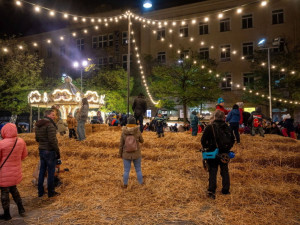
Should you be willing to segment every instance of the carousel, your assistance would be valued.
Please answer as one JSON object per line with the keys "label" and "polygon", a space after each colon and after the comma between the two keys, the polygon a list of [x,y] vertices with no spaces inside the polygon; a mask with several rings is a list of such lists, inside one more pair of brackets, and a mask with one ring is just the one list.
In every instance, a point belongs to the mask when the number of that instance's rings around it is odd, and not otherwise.
{"label": "carousel", "polygon": [[105,95],[101,95],[99,96],[97,92],[88,90],[86,93],[82,93],[72,82],[72,78],[68,76],[64,79],[63,84],[51,92],[49,93],[45,92],[42,94],[37,90],[30,92],[28,96],[28,102],[31,108],[30,113],[30,128],[32,123],[32,108],[34,107],[38,108],[38,120],[40,113],[40,108],[50,108],[53,106],[58,106],[62,119],[67,119],[67,114],[68,116],[70,112],[74,116],[76,112],[81,106],[82,98],[87,98],[89,105],[89,109],[95,109],[89,113],[92,117],[100,107],[105,103],[104,101]]}

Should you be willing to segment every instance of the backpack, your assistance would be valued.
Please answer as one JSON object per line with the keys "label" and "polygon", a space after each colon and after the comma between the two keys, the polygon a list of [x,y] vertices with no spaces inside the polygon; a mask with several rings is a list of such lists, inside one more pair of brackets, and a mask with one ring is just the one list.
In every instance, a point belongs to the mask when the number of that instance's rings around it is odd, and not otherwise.
{"label": "backpack", "polygon": [[225,124],[221,126],[216,126],[212,125],[212,127],[216,133],[217,147],[218,145],[218,147],[222,154],[223,153],[229,152],[231,148],[232,148],[234,143],[233,140],[232,134],[230,128]]}
{"label": "backpack", "polygon": [[125,139],[124,149],[123,147],[123,149],[127,152],[133,152],[137,150],[138,149],[137,146],[137,141],[135,137],[133,136],[135,135],[127,135]]}
{"label": "backpack", "polygon": [[253,118],[254,118],[253,121],[253,127],[260,127],[261,125],[261,121],[259,120],[263,117],[260,115],[254,115]]}

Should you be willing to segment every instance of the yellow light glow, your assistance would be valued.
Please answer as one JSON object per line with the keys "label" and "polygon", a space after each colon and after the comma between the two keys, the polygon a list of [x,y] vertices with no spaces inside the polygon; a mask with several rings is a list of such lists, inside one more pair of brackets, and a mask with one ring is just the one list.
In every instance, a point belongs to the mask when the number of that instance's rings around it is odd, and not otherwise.
{"label": "yellow light glow", "polygon": [[33,46],[36,47],[38,46],[37,43],[33,43]]}
{"label": "yellow light glow", "polygon": [[40,7],[39,6],[35,6],[34,10],[37,12],[40,12]]}
{"label": "yellow light glow", "polygon": [[3,48],[4,53],[5,52],[8,52],[8,49],[7,48]]}
{"label": "yellow light glow", "polygon": [[205,44],[202,40],[202,42],[200,42],[200,45],[204,45]]}
{"label": "yellow light glow", "polygon": [[54,11],[50,11],[49,14],[51,16],[55,16],[55,12]]}
{"label": "yellow light glow", "polygon": [[192,21],[192,24],[195,24],[196,22],[196,20],[194,18]]}
{"label": "yellow light glow", "polygon": [[156,34],[156,30],[153,30],[153,34]]}
{"label": "yellow light glow", "polygon": [[49,43],[50,45],[51,41],[50,38],[49,40],[48,38],[47,43]]}
{"label": "yellow light glow", "polygon": [[223,13],[219,13],[221,14],[218,14],[218,18],[223,18]]}
{"label": "yellow light glow", "polygon": [[68,14],[66,13],[64,13],[64,18],[68,19],[66,18],[68,18]]}
{"label": "yellow light glow", "polygon": [[20,1],[16,1],[16,5],[21,6],[21,2]]}
{"label": "yellow light glow", "polygon": [[242,9],[240,8],[238,8],[237,11],[238,14],[242,13]]}
{"label": "yellow light glow", "polygon": [[240,58],[243,60],[246,58],[243,56]]}
{"label": "yellow light glow", "polygon": [[28,100],[30,103],[39,102],[41,101],[41,93],[40,95],[39,91],[34,91],[30,92],[28,96]]}
{"label": "yellow light glow", "polygon": [[198,62],[195,60],[192,62],[195,64]]}
{"label": "yellow light glow", "polygon": [[74,33],[73,31],[72,36],[75,37],[76,35],[75,31]]}
{"label": "yellow light glow", "polygon": [[267,5],[267,1],[262,1],[261,4],[261,6],[266,6]]}
{"label": "yellow light glow", "polygon": [[98,19],[98,22],[101,23],[103,21],[100,19]]}
{"label": "yellow light glow", "polygon": [[182,52],[179,50],[176,52],[179,54]]}
{"label": "yellow light glow", "polygon": [[237,52],[235,50],[231,53],[236,54]]}
{"label": "yellow light glow", "polygon": [[214,49],[214,46],[211,46],[211,49]]}
{"label": "yellow light glow", "polygon": [[192,36],[190,39],[191,42],[195,40],[194,39]]}
{"label": "yellow light glow", "polygon": [[21,45],[17,47],[21,50],[23,50],[23,46]]}
{"label": "yellow light glow", "polygon": [[79,19],[77,17],[73,17],[73,20],[76,21]]}
{"label": "yellow light glow", "polygon": [[185,25],[186,23],[187,22],[183,21],[182,20],[181,25]]}
{"label": "yellow light glow", "polygon": [[82,22],[86,22],[86,18],[82,18]]}
{"label": "yellow light glow", "polygon": [[224,48],[222,48],[222,51],[225,52],[227,50]]}
{"label": "yellow light glow", "polygon": [[174,31],[171,29],[169,29],[169,33],[172,33]]}
{"label": "yellow light glow", "polygon": [[168,21],[167,23],[165,20],[164,25],[168,25]]}
{"label": "yellow light glow", "polygon": [[64,37],[62,36],[61,35],[60,40],[64,40]]}
{"label": "yellow light glow", "polygon": [[172,22],[172,25],[175,26],[176,26],[176,22]]}
{"label": "yellow light glow", "polygon": [[183,37],[183,34],[181,32],[179,36],[182,37]]}
{"label": "yellow light glow", "polygon": [[207,18],[206,16],[204,19],[205,22],[208,22],[209,20],[208,16]]}
{"label": "yellow light glow", "polygon": [[84,33],[88,33],[88,32],[85,28]]}
{"label": "yellow light glow", "polygon": [[98,30],[98,26],[95,26],[95,29]]}
{"label": "yellow light glow", "polygon": [[291,74],[295,74],[295,71],[291,71]]}
{"label": "yellow light glow", "polygon": [[285,69],[283,68],[282,67],[281,72],[285,72]]}
{"label": "yellow light glow", "polygon": [[95,21],[95,19],[93,18],[91,18],[91,22],[94,23]]}
{"label": "yellow light glow", "polygon": [[169,47],[172,48],[174,46],[171,44],[169,44]]}

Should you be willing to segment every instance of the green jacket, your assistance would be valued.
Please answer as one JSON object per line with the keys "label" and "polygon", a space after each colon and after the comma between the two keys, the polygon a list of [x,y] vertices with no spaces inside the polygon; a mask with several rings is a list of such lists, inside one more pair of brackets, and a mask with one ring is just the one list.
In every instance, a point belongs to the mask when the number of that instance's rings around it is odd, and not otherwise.
{"label": "green jacket", "polygon": [[[138,126],[134,124],[127,124],[127,126],[125,126],[122,128],[122,132],[120,140],[119,155],[124,159],[132,160],[137,159],[141,157],[141,150],[139,144],[144,142],[144,140]],[[125,143],[126,136],[128,136],[129,135],[134,135],[137,141],[137,150],[133,152],[127,152],[123,150]]]}

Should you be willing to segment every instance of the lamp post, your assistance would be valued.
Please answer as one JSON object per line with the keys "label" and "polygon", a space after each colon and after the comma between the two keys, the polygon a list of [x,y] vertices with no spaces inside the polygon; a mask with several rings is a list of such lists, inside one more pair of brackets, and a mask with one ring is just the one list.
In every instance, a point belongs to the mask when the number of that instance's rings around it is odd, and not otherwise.
{"label": "lamp post", "polygon": [[[269,86],[268,84],[269,88],[269,111],[270,111],[269,115],[272,121],[272,103],[271,86],[271,71],[270,54],[270,49],[276,48],[278,47],[270,47],[265,45],[266,43],[266,39],[264,38],[265,39],[261,39],[258,43],[258,47],[263,50],[266,49],[268,54],[268,72]],[[276,42],[274,42],[273,45],[275,45],[274,43]],[[279,44],[275,44],[277,45]]]}
{"label": "lamp post", "polygon": [[88,63],[86,60],[83,60],[80,65],[79,61],[78,63],[76,60],[73,64],[74,68],[76,68],[80,67],[81,75],[81,91],[83,94],[82,90],[83,92],[82,85],[82,77],[83,69],[87,67]]}

